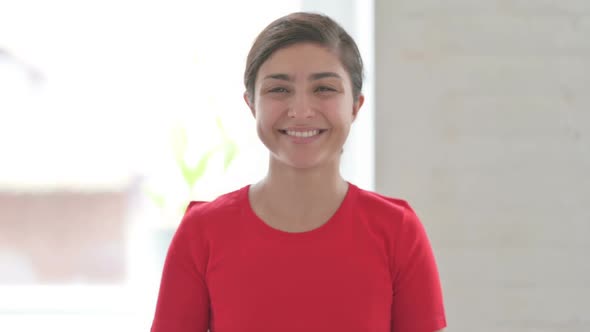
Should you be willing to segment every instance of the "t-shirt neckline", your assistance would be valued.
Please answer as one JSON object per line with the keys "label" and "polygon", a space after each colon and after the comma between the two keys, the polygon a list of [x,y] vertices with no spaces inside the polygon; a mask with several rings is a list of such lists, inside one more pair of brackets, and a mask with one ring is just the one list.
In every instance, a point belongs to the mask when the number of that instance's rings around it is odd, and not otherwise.
{"label": "t-shirt neckline", "polygon": [[290,232],[275,228],[266,223],[263,219],[258,216],[253,209],[249,198],[250,184],[242,188],[239,199],[242,210],[246,216],[246,220],[251,220],[256,228],[265,233],[276,236],[291,238],[304,238],[318,235],[329,231],[338,225],[344,218],[347,215],[357,190],[357,187],[351,183],[347,181],[348,187],[346,194],[340,205],[333,215],[323,224],[313,229],[300,232]]}

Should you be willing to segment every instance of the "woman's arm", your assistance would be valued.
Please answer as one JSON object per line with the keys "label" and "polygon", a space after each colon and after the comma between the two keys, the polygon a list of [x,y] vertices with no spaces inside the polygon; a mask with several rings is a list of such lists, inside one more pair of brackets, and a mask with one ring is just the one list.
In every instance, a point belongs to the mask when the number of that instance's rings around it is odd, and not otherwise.
{"label": "woman's arm", "polygon": [[202,266],[206,266],[207,249],[202,232],[197,228],[197,224],[189,210],[183,219],[170,244],[164,266],[156,309],[151,332],[205,332],[209,330],[210,309],[208,289],[205,280]]}
{"label": "woman's arm", "polygon": [[404,214],[403,221],[396,230],[395,247],[393,255],[393,264],[392,268],[393,276],[392,323],[392,332],[414,332],[419,331],[428,332],[441,331],[446,325],[446,321],[443,303],[442,292],[439,275],[432,248],[424,227],[412,209],[408,206]]}

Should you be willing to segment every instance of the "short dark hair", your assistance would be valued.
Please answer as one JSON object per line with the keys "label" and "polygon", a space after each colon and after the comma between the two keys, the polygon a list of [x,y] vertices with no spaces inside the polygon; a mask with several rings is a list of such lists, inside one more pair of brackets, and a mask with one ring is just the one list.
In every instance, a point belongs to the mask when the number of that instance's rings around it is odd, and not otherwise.
{"label": "short dark hair", "polygon": [[296,12],[277,19],[268,25],[258,36],[255,40],[248,55],[244,76],[244,83],[249,100],[254,101],[255,85],[258,72],[263,63],[277,50],[294,44],[308,42],[315,43],[328,48],[336,53],[351,79],[353,96],[356,102],[362,91],[363,79],[363,62],[357,46],[352,37],[336,22],[326,15],[306,12]]}

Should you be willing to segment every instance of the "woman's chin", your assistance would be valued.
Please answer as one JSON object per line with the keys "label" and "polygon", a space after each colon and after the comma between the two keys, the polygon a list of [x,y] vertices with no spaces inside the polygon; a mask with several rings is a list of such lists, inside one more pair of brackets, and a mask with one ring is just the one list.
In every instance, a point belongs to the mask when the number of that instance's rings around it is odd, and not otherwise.
{"label": "woman's chin", "polygon": [[311,170],[329,168],[333,166],[337,167],[338,162],[327,158],[310,158],[310,156],[303,156],[298,158],[296,157],[285,158],[281,158],[278,162],[284,166],[290,168],[303,171],[307,170]]}

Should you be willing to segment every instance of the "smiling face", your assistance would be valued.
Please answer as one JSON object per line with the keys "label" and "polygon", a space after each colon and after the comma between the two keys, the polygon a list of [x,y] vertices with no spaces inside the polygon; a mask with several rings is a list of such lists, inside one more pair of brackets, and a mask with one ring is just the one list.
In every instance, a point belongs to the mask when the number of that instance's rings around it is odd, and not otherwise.
{"label": "smiling face", "polygon": [[300,43],[277,50],[260,66],[255,84],[255,98],[245,98],[256,119],[258,135],[270,152],[273,160],[297,169],[320,167],[338,167],[342,148],[348,135],[352,123],[363,101],[362,95],[354,102],[350,78],[336,54],[324,47],[310,43]]}

